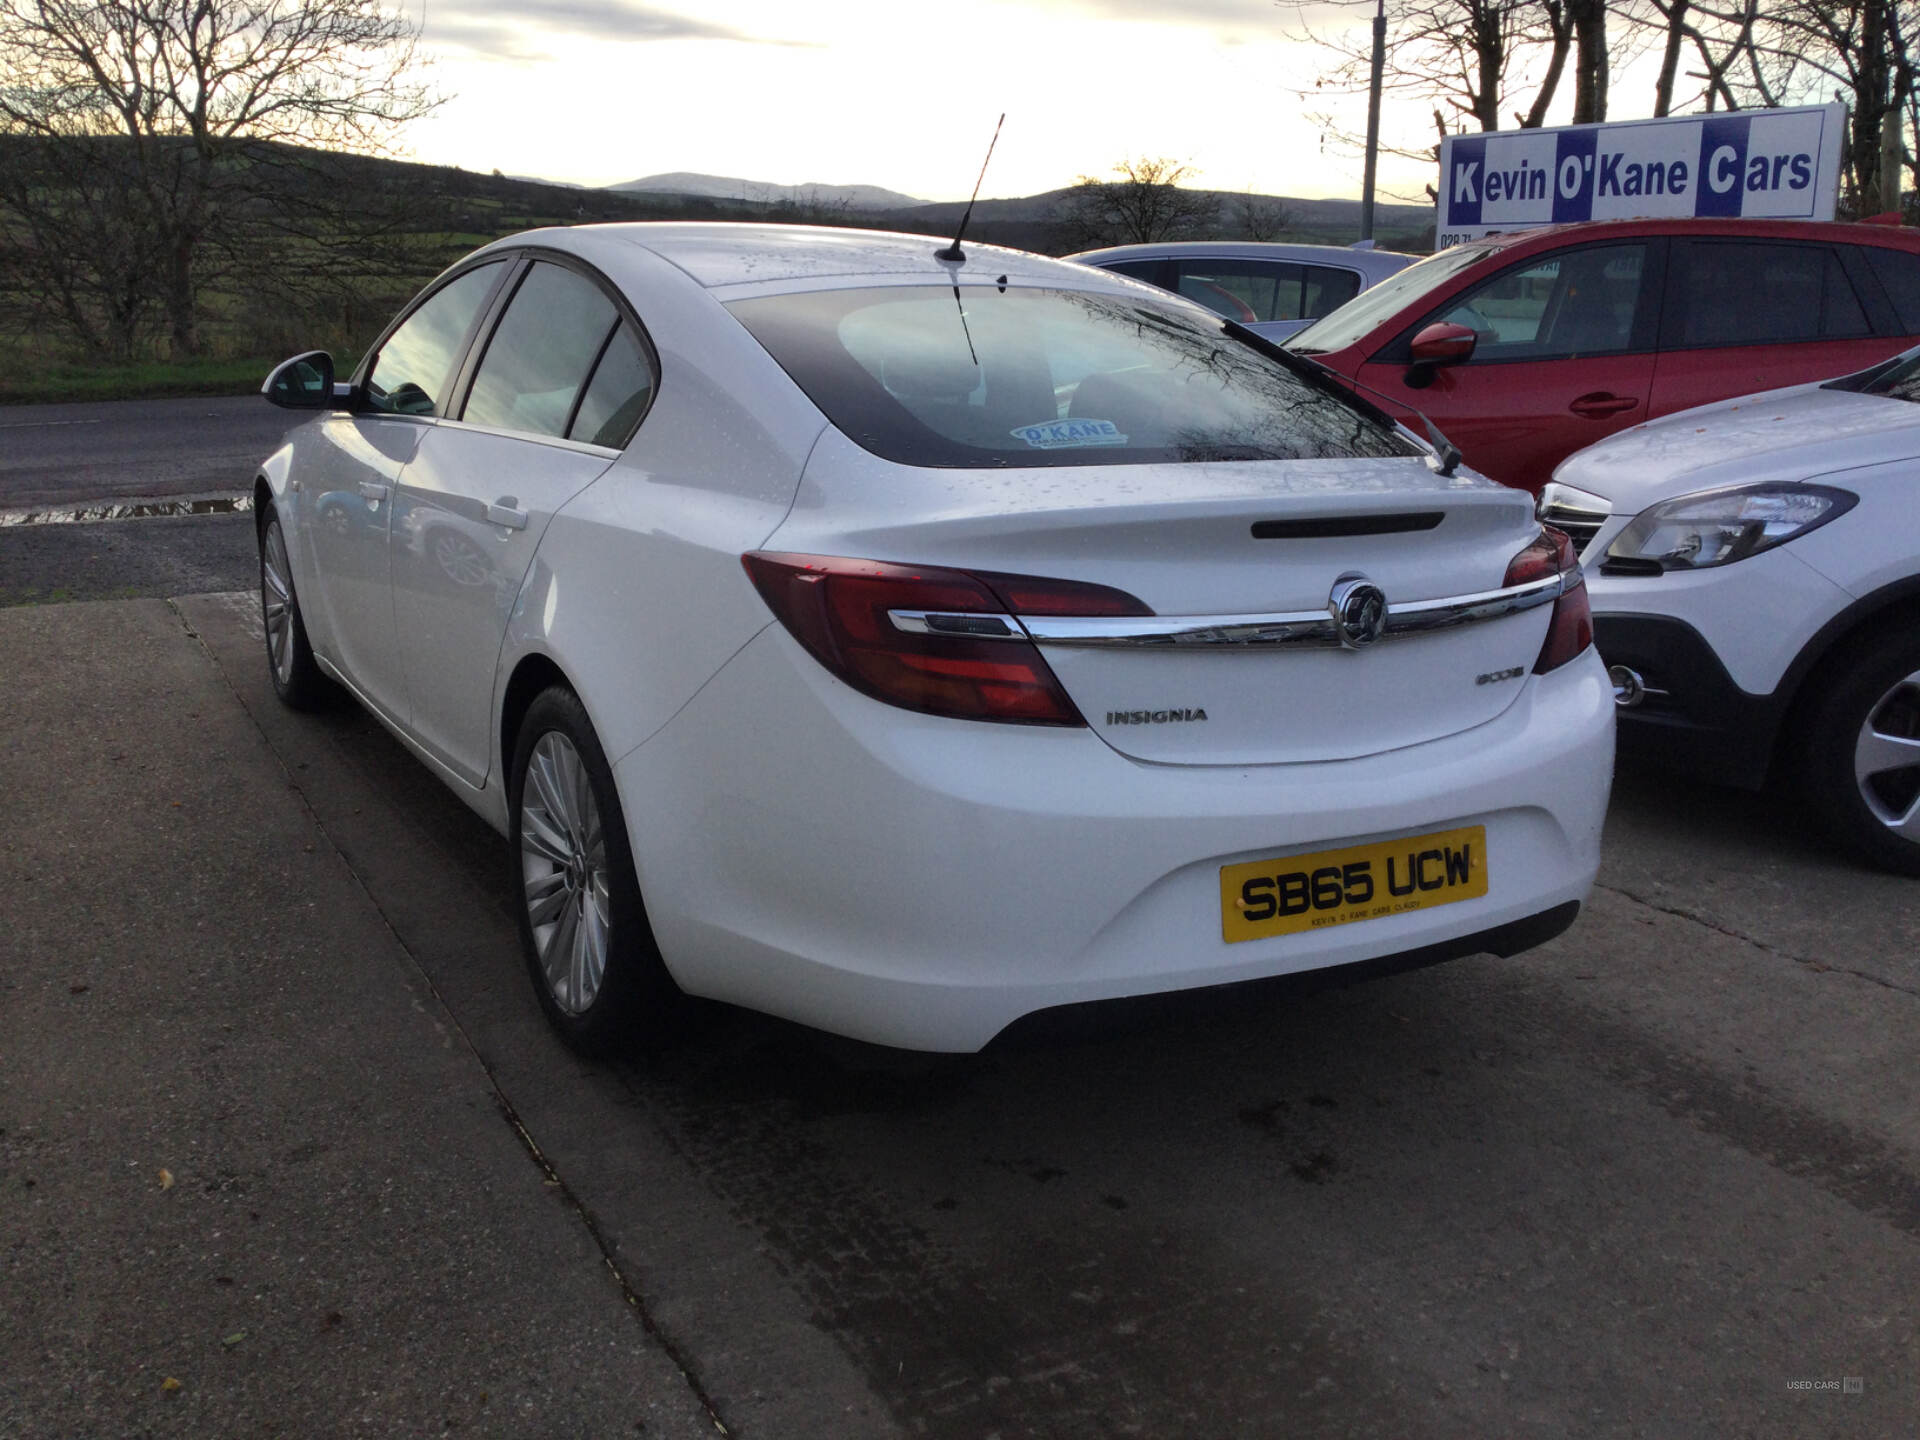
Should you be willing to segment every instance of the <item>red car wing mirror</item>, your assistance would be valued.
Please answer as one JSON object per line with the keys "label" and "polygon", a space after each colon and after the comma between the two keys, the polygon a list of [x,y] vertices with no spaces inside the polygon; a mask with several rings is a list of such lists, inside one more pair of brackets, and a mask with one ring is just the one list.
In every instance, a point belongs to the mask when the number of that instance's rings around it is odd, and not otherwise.
{"label": "red car wing mirror", "polygon": [[1410,358],[1414,364],[1442,365],[1466,362],[1473,355],[1477,340],[1476,332],[1469,327],[1449,322],[1436,322],[1425,327],[1416,334],[1410,345]]}

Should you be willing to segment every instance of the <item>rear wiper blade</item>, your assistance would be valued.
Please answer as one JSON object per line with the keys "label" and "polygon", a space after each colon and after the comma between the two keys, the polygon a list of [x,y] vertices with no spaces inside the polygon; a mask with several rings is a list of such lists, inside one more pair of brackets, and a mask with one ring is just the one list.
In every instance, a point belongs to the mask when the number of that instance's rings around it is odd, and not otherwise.
{"label": "rear wiper blade", "polygon": [[[1305,353],[1280,346],[1235,321],[1228,320],[1224,322],[1225,332],[1262,353],[1279,360],[1295,372],[1390,428],[1400,428],[1400,421],[1356,392],[1373,389],[1355,378],[1346,376]],[[1452,477],[1463,458],[1459,448],[1451,443],[1424,412],[1408,403],[1407,408],[1421,421],[1434,448],[1427,462],[1442,477]]]}

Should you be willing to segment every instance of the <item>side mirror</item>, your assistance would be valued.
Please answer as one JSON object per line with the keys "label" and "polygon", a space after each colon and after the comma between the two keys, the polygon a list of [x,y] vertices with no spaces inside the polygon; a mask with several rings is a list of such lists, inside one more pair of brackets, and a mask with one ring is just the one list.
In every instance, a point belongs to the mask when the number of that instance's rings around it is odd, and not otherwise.
{"label": "side mirror", "polygon": [[1476,332],[1469,327],[1449,322],[1437,322],[1420,330],[1411,342],[1410,353],[1414,365],[1442,365],[1462,363],[1470,359],[1475,351],[1477,340]]}
{"label": "side mirror", "polygon": [[334,368],[330,353],[323,351],[310,351],[284,361],[271,372],[260,391],[270,403],[285,408],[307,410],[333,409],[339,402],[335,395]]}

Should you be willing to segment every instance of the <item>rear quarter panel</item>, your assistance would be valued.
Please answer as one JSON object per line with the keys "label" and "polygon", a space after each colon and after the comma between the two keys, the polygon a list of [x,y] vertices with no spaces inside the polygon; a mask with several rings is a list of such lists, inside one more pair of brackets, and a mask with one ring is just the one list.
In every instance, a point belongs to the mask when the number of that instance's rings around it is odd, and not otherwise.
{"label": "rear quarter panel", "polygon": [[739,556],[765,539],[785,517],[824,419],[750,335],[711,296],[668,262],[624,240],[582,237],[581,250],[631,298],[659,353],[660,374],[655,402],[622,457],[553,518],[514,607],[497,669],[493,707],[497,723],[507,683],[523,658],[540,653],[556,663],[581,696],[607,754],[616,762],[655,732],[771,618],[744,575]]}

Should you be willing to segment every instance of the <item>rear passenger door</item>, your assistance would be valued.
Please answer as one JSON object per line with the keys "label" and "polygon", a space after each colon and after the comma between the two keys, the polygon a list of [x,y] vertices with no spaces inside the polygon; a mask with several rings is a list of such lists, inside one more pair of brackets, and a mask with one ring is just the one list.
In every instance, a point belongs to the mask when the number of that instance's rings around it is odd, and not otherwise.
{"label": "rear passenger door", "polygon": [[483,783],[491,760],[491,705],[496,666],[505,628],[543,532],[554,513],[607,469],[651,402],[657,370],[651,349],[636,322],[598,277],[557,255],[523,261],[498,319],[462,377],[463,401],[456,417],[434,426],[403,473],[393,519],[394,612],[410,697],[408,728],[419,742],[468,783]]}
{"label": "rear passenger door", "polygon": [[1837,376],[1871,365],[1901,347],[1899,341],[1875,333],[1869,305],[1877,301],[1867,266],[1855,247],[1808,241],[1708,237],[1676,239],[1671,244],[1651,413],[1656,416],[1745,394]]}

